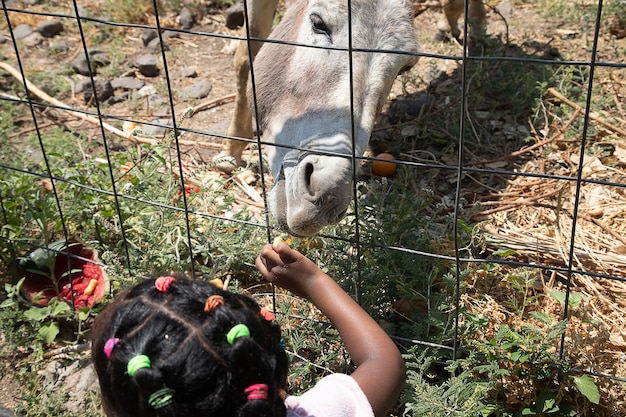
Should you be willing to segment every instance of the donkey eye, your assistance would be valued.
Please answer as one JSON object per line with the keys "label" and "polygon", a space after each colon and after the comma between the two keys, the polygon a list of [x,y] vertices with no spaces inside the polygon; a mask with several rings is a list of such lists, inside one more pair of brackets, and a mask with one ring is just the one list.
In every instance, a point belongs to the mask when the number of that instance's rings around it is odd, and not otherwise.
{"label": "donkey eye", "polygon": [[330,37],[331,36],[331,32],[327,25],[326,24],[320,16],[316,14],[311,14],[310,16],[313,32],[317,34],[323,34]]}

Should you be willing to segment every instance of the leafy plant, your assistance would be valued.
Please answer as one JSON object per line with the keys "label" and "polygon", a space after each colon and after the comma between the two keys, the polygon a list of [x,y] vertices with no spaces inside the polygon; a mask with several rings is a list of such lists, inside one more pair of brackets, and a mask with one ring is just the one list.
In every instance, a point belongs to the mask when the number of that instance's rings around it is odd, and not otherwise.
{"label": "leafy plant", "polygon": [[467,340],[468,345],[480,354],[461,360],[465,369],[471,369],[478,376],[497,382],[491,394],[492,398],[517,398],[521,403],[518,408],[512,410],[508,404],[502,404],[504,414],[496,414],[509,416],[528,415],[576,415],[576,407],[580,404],[572,388],[591,402],[597,404],[599,394],[597,387],[590,377],[571,374],[568,362],[560,357],[555,349],[564,333],[567,324],[565,320],[555,323],[543,313],[531,313],[532,317],[546,325],[545,330],[530,324],[516,329],[506,325],[499,326],[496,334],[484,342],[473,339]]}

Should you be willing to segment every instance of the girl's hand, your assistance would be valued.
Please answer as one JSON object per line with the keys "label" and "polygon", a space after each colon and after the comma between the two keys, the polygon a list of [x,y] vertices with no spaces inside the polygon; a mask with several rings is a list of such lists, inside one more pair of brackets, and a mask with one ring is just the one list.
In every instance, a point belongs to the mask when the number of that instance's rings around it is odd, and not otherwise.
{"label": "girl's hand", "polygon": [[290,249],[287,244],[282,242],[276,245],[265,244],[255,262],[255,264],[260,273],[270,282],[295,294],[302,297],[309,298],[310,292],[316,278],[320,274],[325,275],[317,265],[297,251]]}

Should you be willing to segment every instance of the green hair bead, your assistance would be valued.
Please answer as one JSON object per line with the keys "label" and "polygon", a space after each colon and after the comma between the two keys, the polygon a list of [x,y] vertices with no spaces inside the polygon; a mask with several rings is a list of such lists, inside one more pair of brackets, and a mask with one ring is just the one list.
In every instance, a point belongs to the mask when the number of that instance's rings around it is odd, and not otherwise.
{"label": "green hair bead", "polygon": [[166,387],[156,391],[149,396],[148,401],[149,405],[156,410],[167,406],[173,403],[174,398],[175,390],[170,388]]}
{"label": "green hair bead", "polygon": [[151,362],[148,356],[144,355],[137,355],[130,359],[127,365],[127,372],[130,377],[134,376],[138,370],[145,368],[151,368]]}
{"label": "green hair bead", "polygon": [[250,336],[250,332],[248,327],[244,324],[238,324],[236,325],[230,329],[226,336],[228,343],[232,345],[237,338],[242,337],[248,337]]}

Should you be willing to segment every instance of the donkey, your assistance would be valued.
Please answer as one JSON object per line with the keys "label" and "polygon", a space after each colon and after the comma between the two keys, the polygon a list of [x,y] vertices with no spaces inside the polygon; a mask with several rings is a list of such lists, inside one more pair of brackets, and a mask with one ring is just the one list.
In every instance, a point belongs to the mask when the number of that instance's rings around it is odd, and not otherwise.
{"label": "donkey", "polygon": [[[274,181],[269,197],[270,211],[281,229],[294,235],[307,236],[317,234],[325,225],[337,223],[345,214],[350,203],[354,164],[352,156],[362,156],[366,149],[374,123],[398,73],[414,65],[418,46],[411,2],[407,0],[351,0],[351,36],[349,30],[348,0],[292,0],[279,24],[269,37],[292,45],[252,42],[253,67],[258,121],[263,133],[263,142]],[[237,76],[237,90],[236,109],[227,134],[234,137],[251,138],[253,133],[246,87],[249,69],[247,45],[243,41],[235,56],[235,68]],[[268,37],[277,0],[247,0],[250,35],[255,38]],[[229,140],[226,151],[232,163],[240,164],[246,141]]]}

